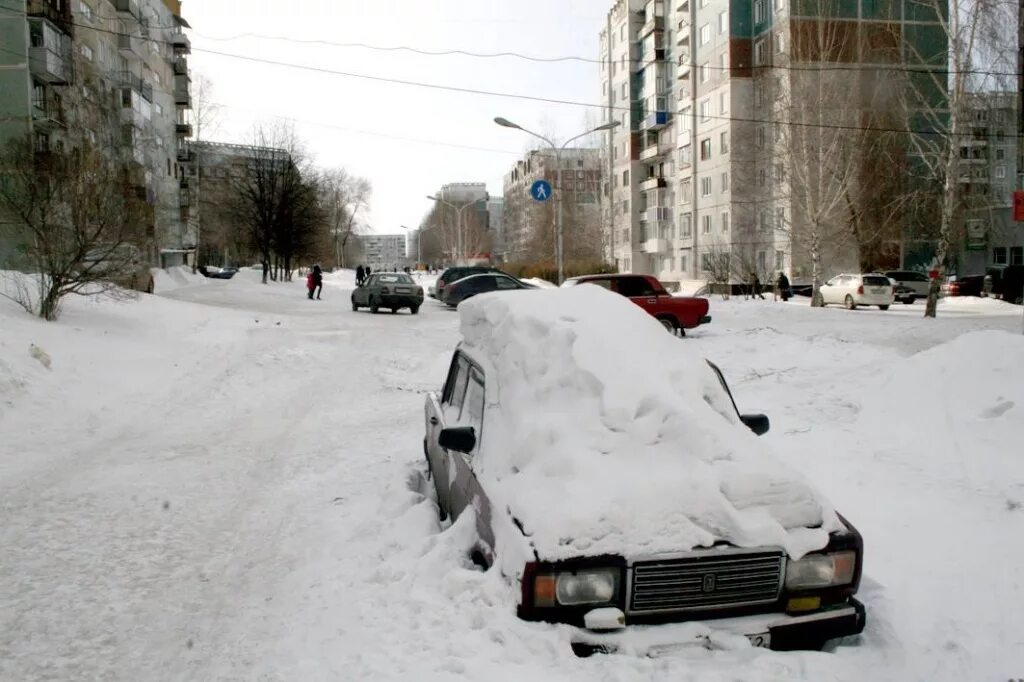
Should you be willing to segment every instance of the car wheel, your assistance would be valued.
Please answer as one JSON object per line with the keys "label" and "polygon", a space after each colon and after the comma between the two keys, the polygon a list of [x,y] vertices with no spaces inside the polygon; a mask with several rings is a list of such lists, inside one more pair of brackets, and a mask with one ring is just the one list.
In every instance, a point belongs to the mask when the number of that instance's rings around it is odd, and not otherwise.
{"label": "car wheel", "polygon": [[879,309],[883,311],[887,311],[890,307],[890,305],[878,305]]}
{"label": "car wheel", "polygon": [[844,302],[846,309],[850,310],[854,310],[857,306],[857,305],[851,295],[846,295]]}
{"label": "car wheel", "polygon": [[418,314],[419,308],[418,304],[415,306],[411,306],[410,309],[411,314],[415,315]]}
{"label": "car wheel", "polygon": [[673,318],[669,317],[662,317],[657,319],[665,329],[670,333],[674,335],[676,334],[679,328],[677,322]]}
{"label": "car wheel", "polygon": [[398,310],[399,309],[394,307],[390,309],[392,314],[396,314]]}
{"label": "car wheel", "polygon": [[905,305],[909,305],[914,303],[914,298],[903,298],[901,302]]}
{"label": "car wheel", "polygon": [[372,314],[377,314],[379,310],[378,304],[375,299],[371,298],[369,302],[369,307]]}
{"label": "car wheel", "polygon": [[351,303],[352,308],[353,312],[358,311],[359,307],[355,302],[353,299]]}

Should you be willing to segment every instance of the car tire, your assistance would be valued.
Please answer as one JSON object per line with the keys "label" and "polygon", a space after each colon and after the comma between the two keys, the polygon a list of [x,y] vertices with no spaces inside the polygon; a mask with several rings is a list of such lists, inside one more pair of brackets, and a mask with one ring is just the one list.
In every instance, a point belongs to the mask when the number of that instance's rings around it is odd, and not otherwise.
{"label": "car tire", "polygon": [[410,312],[413,316],[414,315],[418,314],[419,308],[418,304],[410,307]]}
{"label": "car tire", "polygon": [[914,298],[906,298],[901,301],[904,305],[910,305],[914,303]]}
{"label": "car tire", "polygon": [[880,305],[878,306],[880,310],[885,311],[889,310],[890,306],[891,305]]}
{"label": "car tire", "polygon": [[355,312],[359,310],[359,306],[356,304],[354,300],[351,302],[352,310]]}
{"label": "car tire", "polygon": [[398,308],[392,307],[391,310],[391,314],[396,314],[398,310]]}
{"label": "car tire", "polygon": [[369,306],[371,314],[376,314],[380,311],[377,303],[375,299],[371,298],[370,297]]}
{"label": "car tire", "polygon": [[846,295],[844,301],[844,305],[848,310],[852,310],[856,309],[857,305],[851,295]]}
{"label": "car tire", "polygon": [[665,329],[665,330],[676,336],[679,330],[679,326],[676,320],[670,317],[665,316],[657,318],[659,322]]}

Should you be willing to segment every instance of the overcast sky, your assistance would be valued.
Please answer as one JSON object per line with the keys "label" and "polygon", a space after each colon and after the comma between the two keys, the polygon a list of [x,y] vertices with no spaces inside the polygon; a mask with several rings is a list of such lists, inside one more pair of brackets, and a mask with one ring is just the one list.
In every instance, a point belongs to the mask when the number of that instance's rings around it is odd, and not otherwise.
{"label": "overcast sky", "polygon": [[[192,26],[192,75],[203,74],[213,82],[213,100],[224,106],[214,141],[248,142],[256,122],[291,118],[319,166],[344,167],[371,180],[374,192],[368,223],[378,233],[401,233],[400,225],[417,226],[429,206],[426,197],[447,182],[486,182],[492,195],[500,195],[502,176],[531,143],[523,132],[497,127],[492,118],[500,115],[529,128],[567,138],[584,130],[588,108],[392,84],[212,54],[216,52],[402,80],[592,103],[601,101],[597,63],[576,61],[543,63],[508,57],[425,56],[405,51],[386,52],[356,47],[336,47],[292,41],[359,42],[381,47],[405,46],[427,50],[462,50],[488,53],[512,51],[540,57],[578,56],[596,60],[599,34],[612,0],[217,0],[185,0],[182,13]],[[290,40],[240,37],[241,33],[283,37]],[[477,151],[445,145],[465,145],[494,151]],[[601,123],[600,112],[591,112],[591,121]]]}

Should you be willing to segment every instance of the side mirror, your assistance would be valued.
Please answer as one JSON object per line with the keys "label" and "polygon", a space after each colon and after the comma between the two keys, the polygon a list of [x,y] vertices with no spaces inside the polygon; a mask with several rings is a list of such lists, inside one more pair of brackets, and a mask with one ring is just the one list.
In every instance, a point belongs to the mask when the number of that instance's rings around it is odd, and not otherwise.
{"label": "side mirror", "polygon": [[767,415],[761,414],[747,414],[740,416],[740,420],[754,433],[759,436],[768,432],[770,428],[770,421]]}
{"label": "side mirror", "polygon": [[442,430],[439,435],[439,445],[444,449],[467,454],[471,453],[476,445],[476,437],[474,427],[450,427]]}

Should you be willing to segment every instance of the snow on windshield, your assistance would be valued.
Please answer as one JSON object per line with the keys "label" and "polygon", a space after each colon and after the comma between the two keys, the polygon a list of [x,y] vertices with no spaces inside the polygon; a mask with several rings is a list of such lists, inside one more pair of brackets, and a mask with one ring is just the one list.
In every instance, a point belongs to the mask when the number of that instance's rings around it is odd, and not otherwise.
{"label": "snow on windshield", "polygon": [[680,551],[724,541],[743,547],[778,545],[795,558],[827,544],[827,532],[841,527],[833,511],[793,472],[784,467],[737,418],[731,402],[706,360],[688,347],[687,341],[667,334],[658,322],[626,299],[590,284],[518,297],[488,293],[459,305],[464,346],[485,368],[487,403],[481,448],[475,466],[497,510],[508,508],[522,525],[542,558],[555,559],[582,554],[617,553],[632,557]]}

